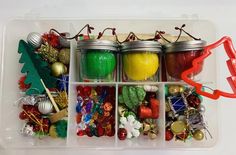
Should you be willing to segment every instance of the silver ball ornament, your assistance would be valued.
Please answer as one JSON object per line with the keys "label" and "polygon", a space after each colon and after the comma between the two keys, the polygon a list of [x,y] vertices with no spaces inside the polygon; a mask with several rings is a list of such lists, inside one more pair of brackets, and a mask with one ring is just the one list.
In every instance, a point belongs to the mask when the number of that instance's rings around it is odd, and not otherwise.
{"label": "silver ball ornament", "polygon": [[46,101],[42,101],[38,103],[38,109],[40,113],[44,114],[48,114],[52,112],[53,110],[53,106],[50,100],[44,100]]}
{"label": "silver ball ornament", "polygon": [[206,110],[204,105],[200,105],[199,110],[198,108],[199,112],[204,113]]}
{"label": "silver ball ornament", "polygon": [[28,34],[27,38],[27,42],[35,48],[39,48],[42,44],[43,40],[42,39],[41,34],[40,34],[36,32],[32,32]]}

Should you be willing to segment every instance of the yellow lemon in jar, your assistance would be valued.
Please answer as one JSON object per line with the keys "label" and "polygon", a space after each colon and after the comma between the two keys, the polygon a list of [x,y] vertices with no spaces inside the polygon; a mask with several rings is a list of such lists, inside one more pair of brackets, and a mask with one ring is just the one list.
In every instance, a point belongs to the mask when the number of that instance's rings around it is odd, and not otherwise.
{"label": "yellow lemon in jar", "polygon": [[146,80],[156,74],[157,71],[159,66],[159,62],[158,55],[155,53],[140,52],[138,53],[132,53],[124,54],[123,57],[123,68],[124,72],[128,78],[128,79],[133,80]]}

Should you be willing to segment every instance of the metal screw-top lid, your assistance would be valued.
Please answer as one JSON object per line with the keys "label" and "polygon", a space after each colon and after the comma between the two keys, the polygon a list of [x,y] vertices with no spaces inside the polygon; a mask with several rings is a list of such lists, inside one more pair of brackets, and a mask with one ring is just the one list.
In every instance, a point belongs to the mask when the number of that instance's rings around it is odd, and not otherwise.
{"label": "metal screw-top lid", "polygon": [[131,41],[122,43],[121,47],[121,51],[124,52],[140,51],[146,51],[155,52],[157,53],[162,51],[161,44],[159,42],[155,41],[143,41],[137,40],[139,41]]}
{"label": "metal screw-top lid", "polygon": [[108,40],[90,39],[92,40],[82,40],[77,42],[77,48],[80,49],[101,49],[105,50],[118,51],[118,46],[119,46],[116,42]]}
{"label": "metal screw-top lid", "polygon": [[180,52],[194,50],[202,50],[206,44],[206,41],[202,40],[193,40],[191,41],[183,41],[171,43],[167,43],[169,44],[164,45],[164,51],[167,53],[176,52]]}

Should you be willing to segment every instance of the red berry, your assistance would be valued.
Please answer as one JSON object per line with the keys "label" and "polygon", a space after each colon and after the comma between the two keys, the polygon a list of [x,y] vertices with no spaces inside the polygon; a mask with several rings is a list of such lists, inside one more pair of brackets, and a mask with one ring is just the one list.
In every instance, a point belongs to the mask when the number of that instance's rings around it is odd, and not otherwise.
{"label": "red berry", "polygon": [[119,128],[118,131],[118,138],[121,140],[125,140],[127,136],[127,130],[124,128]]}
{"label": "red berry", "polygon": [[86,133],[82,130],[78,130],[80,131],[77,131],[77,135],[80,136],[86,135],[84,134]]}
{"label": "red berry", "polygon": [[19,118],[22,120],[24,120],[28,118],[28,115],[23,111],[19,114]]}
{"label": "red berry", "polygon": [[166,141],[168,141],[172,140],[174,136],[170,129],[166,129],[165,136]]}

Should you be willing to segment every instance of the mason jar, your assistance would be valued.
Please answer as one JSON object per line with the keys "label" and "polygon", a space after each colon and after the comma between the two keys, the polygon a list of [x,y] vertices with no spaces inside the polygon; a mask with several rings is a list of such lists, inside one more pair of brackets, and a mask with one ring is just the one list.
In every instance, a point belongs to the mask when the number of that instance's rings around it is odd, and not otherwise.
{"label": "mason jar", "polygon": [[[186,70],[191,68],[192,66],[192,61],[196,58],[200,57],[203,53],[204,46],[206,45],[206,41],[202,40],[193,40],[191,41],[183,41],[171,43],[164,45],[164,53],[165,51],[164,59],[166,68],[167,80],[170,81],[181,81],[181,74]],[[201,78],[200,74],[202,70],[204,62],[200,62],[197,70],[196,70],[188,77],[190,78],[197,81],[201,80]]]}
{"label": "mason jar", "polygon": [[117,69],[116,70],[117,62],[117,58],[118,44],[115,42],[107,40],[103,40],[96,39],[92,40],[86,40],[78,41],[78,42],[77,46],[79,51],[78,60],[79,68],[80,72],[80,81],[88,82],[93,81],[105,81],[107,82],[112,81],[116,81]]}
{"label": "mason jar", "polygon": [[121,44],[121,71],[120,78],[121,76],[121,81],[127,82],[134,81],[159,81],[160,77],[160,67],[161,61],[160,57],[162,50],[161,45],[159,42],[155,41],[141,41],[137,40],[139,41],[133,41],[125,42]]}

